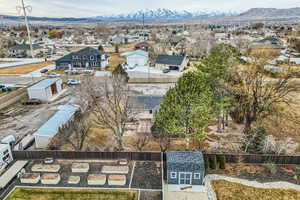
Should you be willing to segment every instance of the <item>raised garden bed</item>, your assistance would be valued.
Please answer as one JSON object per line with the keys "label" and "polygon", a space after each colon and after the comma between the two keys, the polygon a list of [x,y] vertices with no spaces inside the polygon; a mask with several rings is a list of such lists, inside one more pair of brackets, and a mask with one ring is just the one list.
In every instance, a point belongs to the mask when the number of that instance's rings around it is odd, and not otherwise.
{"label": "raised garden bed", "polygon": [[73,173],[87,173],[89,170],[89,164],[87,163],[73,163],[71,168]]}
{"label": "raised garden bed", "polygon": [[42,184],[51,185],[56,185],[60,182],[61,178],[59,174],[53,173],[49,174],[51,173],[46,173],[48,174],[43,174],[41,178],[41,182]]}
{"label": "raised garden bed", "polygon": [[128,174],[129,170],[129,167],[127,166],[103,166],[102,169],[102,173],[109,174]]}
{"label": "raised garden bed", "polygon": [[124,175],[109,175],[108,182],[109,185],[115,185],[122,186],[126,185],[126,176]]}
{"label": "raised garden bed", "polygon": [[38,173],[25,173],[21,175],[20,178],[20,182],[26,184],[37,184],[40,180],[40,174]]}
{"label": "raised garden bed", "polygon": [[80,180],[80,176],[70,176],[68,179],[68,184],[79,184]]}
{"label": "raised garden bed", "polygon": [[48,164],[36,164],[32,166],[31,170],[34,172],[59,172],[60,168],[60,165]]}
{"label": "raised garden bed", "polygon": [[88,185],[104,185],[106,182],[106,175],[98,174],[92,174],[88,176],[87,179]]}

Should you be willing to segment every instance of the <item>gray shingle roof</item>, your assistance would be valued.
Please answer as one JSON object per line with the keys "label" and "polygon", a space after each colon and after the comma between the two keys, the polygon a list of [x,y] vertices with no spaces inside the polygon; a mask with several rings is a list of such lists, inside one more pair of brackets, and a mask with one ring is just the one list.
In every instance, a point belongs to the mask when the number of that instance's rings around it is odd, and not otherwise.
{"label": "gray shingle roof", "polygon": [[166,153],[167,159],[167,163],[191,163],[200,164],[204,162],[203,156],[201,152],[168,152]]}
{"label": "gray shingle roof", "polygon": [[[13,47],[11,48],[14,50],[30,50],[30,45],[28,44],[18,44]],[[37,49],[42,48],[41,46],[37,44],[34,44],[32,45],[33,49]]]}
{"label": "gray shingle roof", "polygon": [[65,60],[67,61],[72,60],[72,56],[84,56],[97,55],[101,55],[106,54],[102,51],[100,51],[96,49],[89,47],[87,47],[85,48],[75,52],[73,52],[57,60],[58,61],[65,61]]}
{"label": "gray shingle roof", "polygon": [[163,96],[159,95],[139,95],[137,96],[133,96],[129,98],[129,104],[131,108],[136,109],[154,110],[161,104],[163,100]]}
{"label": "gray shingle roof", "polygon": [[185,56],[179,55],[159,55],[156,60],[156,64],[160,64],[173,65],[178,66],[182,64],[184,60]]}

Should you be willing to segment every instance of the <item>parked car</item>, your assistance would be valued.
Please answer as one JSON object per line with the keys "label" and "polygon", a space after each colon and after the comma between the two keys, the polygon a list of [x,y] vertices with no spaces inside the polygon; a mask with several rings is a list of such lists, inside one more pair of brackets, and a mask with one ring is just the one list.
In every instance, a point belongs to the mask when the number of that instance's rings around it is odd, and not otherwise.
{"label": "parked car", "polygon": [[42,69],[40,72],[40,73],[44,73],[48,72],[48,69]]}
{"label": "parked car", "polygon": [[37,105],[42,104],[42,101],[38,99],[29,99],[21,104],[26,105]]}
{"label": "parked car", "polygon": [[67,85],[78,85],[82,82],[80,80],[76,80],[70,79],[67,81]]}
{"label": "parked car", "polygon": [[169,68],[165,68],[164,70],[163,68],[163,73],[169,73],[171,70]]}
{"label": "parked car", "polygon": [[14,89],[13,88],[8,86],[3,86],[5,87],[1,87],[1,91],[4,92],[10,92]]}
{"label": "parked car", "polygon": [[55,73],[51,73],[47,75],[49,76],[47,77],[53,78],[60,77],[62,75]]}

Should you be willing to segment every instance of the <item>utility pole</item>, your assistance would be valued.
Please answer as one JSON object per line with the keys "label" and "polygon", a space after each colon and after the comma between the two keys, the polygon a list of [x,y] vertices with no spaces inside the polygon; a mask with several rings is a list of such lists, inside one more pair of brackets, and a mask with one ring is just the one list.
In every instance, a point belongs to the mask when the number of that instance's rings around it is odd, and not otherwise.
{"label": "utility pole", "polygon": [[27,12],[27,11],[30,12],[32,11],[32,7],[30,6],[25,6],[24,1],[25,0],[21,0],[21,4],[22,4],[21,6],[17,6],[17,11],[22,14],[24,15],[25,23],[27,30],[28,37],[30,48],[31,53],[31,57],[34,58],[33,51],[33,47],[32,42],[30,29],[28,21]]}

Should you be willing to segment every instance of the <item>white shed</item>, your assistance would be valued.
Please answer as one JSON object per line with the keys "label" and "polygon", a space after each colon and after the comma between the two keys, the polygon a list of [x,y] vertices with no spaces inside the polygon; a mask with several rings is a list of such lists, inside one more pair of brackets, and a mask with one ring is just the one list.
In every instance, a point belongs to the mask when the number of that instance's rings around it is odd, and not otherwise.
{"label": "white shed", "polygon": [[48,101],[54,96],[58,94],[62,91],[62,79],[58,78],[55,78],[51,79],[46,79],[38,83],[27,89],[29,98],[32,99],[39,99],[43,101]]}
{"label": "white shed", "polygon": [[65,105],[60,107],[59,111],[58,111],[42,126],[34,133],[35,140],[35,144],[36,148],[44,148],[48,146],[48,144],[53,137],[58,133],[60,127],[61,127],[67,123],[73,116],[78,109],[79,111],[79,106],[77,105]]}
{"label": "white shed", "polygon": [[127,65],[130,69],[141,66],[146,66],[148,63],[149,57],[149,53],[145,51],[141,50],[135,50],[137,51],[132,51],[124,53],[121,55],[126,57],[126,61]]}

